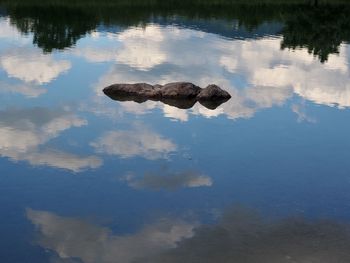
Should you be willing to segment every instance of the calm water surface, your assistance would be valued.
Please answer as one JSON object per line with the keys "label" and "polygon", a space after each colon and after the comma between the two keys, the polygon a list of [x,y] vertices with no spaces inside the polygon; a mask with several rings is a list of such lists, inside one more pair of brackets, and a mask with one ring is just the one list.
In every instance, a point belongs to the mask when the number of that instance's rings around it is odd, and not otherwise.
{"label": "calm water surface", "polygon": [[[5,6],[1,9],[0,28],[0,205],[0,254],[1,262],[101,263],[168,262],[250,262],[270,263],[293,262],[303,263],[350,262],[350,65],[350,27],[348,7],[309,7],[305,9],[290,8],[264,7],[263,11],[236,10],[202,15],[200,11],[193,15],[172,11],[167,13],[147,11],[135,17],[128,11],[118,10],[96,14],[77,7],[55,7]],[[141,82],[164,84],[175,81],[189,81],[203,87],[213,82],[230,92],[232,99],[213,110],[196,103],[190,110],[152,101],[143,103],[114,101],[102,93],[103,88],[111,84]]]}

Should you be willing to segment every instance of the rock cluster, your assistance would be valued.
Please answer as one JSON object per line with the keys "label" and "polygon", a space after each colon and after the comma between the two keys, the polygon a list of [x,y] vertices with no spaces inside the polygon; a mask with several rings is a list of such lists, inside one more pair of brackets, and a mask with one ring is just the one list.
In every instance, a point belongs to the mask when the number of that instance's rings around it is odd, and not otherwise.
{"label": "rock cluster", "polygon": [[176,82],[174,83],[169,83],[165,85],[151,85],[146,83],[124,84],[114,84],[103,89],[103,91],[106,95],[115,100],[122,101],[134,101],[140,103],[144,102],[148,100],[161,101],[166,104],[184,109],[190,108],[198,101],[204,106],[210,109],[214,109],[231,98],[231,95],[226,91],[217,86],[212,84],[203,89],[189,82]]}

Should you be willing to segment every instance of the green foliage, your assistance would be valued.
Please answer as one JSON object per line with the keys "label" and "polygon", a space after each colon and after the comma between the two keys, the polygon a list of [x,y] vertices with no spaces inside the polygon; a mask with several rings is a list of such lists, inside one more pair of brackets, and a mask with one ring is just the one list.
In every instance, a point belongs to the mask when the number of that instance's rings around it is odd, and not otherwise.
{"label": "green foliage", "polygon": [[256,5],[276,4],[280,5],[301,4],[314,4],[316,1],[320,4],[344,4],[349,3],[349,0],[4,0],[0,0],[0,3],[11,5],[28,5],[45,6],[49,5],[60,6],[78,6],[82,7],[91,6],[137,6],[168,6],[166,7],[175,6],[228,6],[233,4]]}
{"label": "green foliage", "polygon": [[[114,26],[146,25],[152,17],[162,18],[165,22],[175,15],[185,20],[195,21],[200,19],[204,20],[237,21],[239,25],[250,31],[267,22],[277,22],[283,24],[284,28],[280,33],[283,37],[281,48],[297,49],[302,47],[306,48],[323,62],[327,60],[330,53],[337,53],[341,42],[350,42],[350,5],[340,4],[326,4],[319,0],[317,7],[314,1],[288,0],[252,0],[247,4],[239,4],[240,0],[195,0],[187,1],[173,0],[169,1],[151,0],[142,1],[136,0],[129,2],[122,0],[84,0],[48,0],[44,2],[35,0],[12,0],[8,3],[4,0],[0,1],[10,17],[10,20],[22,33],[34,33],[34,44],[42,48],[44,52],[50,52],[55,49],[62,49],[74,45],[78,39],[94,29],[99,25]],[[261,4],[266,1],[272,4]]]}

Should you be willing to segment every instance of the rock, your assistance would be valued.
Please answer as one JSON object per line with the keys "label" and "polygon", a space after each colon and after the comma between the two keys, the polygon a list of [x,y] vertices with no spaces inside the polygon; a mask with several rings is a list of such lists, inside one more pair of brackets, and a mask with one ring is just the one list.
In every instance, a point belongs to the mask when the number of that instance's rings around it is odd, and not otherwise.
{"label": "rock", "polygon": [[122,101],[134,101],[140,103],[144,102],[148,100],[160,101],[166,104],[182,109],[189,109],[198,101],[204,106],[212,110],[217,108],[217,107],[231,98],[230,94],[219,87],[213,84],[203,89],[189,82],[177,82],[173,83],[170,83],[163,86],[158,84],[153,86],[145,83],[125,84],[116,84],[106,87],[103,91],[106,95],[115,100]]}
{"label": "rock", "polygon": [[143,103],[149,100],[157,100],[155,99],[150,99],[146,97],[136,95],[120,94],[111,94],[105,93],[107,96],[114,100],[123,102],[126,101],[133,101],[139,103]]}
{"label": "rock", "polygon": [[128,98],[126,97],[132,98],[132,97],[140,99],[159,99],[161,96],[160,88],[159,87],[155,87],[149,84],[143,83],[136,83],[134,84],[116,84],[106,87],[103,91],[105,94],[111,97],[120,98]]}
{"label": "rock", "polygon": [[204,89],[201,90],[197,97],[197,98],[200,102],[201,100],[203,101],[208,100],[206,101],[222,100],[226,100],[226,101],[231,98],[231,96],[227,91],[223,90],[219,87],[216,85],[213,84],[209,85]]}
{"label": "rock", "polygon": [[230,99],[231,95],[227,92],[216,85],[212,84],[210,85],[209,85],[198,94],[197,99],[200,103],[201,104],[207,108],[213,110]]}
{"label": "rock", "polygon": [[170,83],[165,85],[160,88],[161,92],[162,98],[175,99],[192,99],[196,97],[200,92],[201,88],[191,83],[187,82],[176,82],[174,83]]}

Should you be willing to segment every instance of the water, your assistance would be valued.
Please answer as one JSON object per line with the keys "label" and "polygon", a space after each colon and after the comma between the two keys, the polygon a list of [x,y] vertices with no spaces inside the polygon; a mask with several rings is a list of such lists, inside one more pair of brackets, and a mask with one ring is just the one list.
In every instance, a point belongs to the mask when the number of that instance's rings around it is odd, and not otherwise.
{"label": "water", "polygon": [[[150,6],[142,8],[99,5],[87,8],[80,6],[39,6],[8,4],[1,7],[0,32],[0,208],[0,253],[2,262],[106,263],[157,262],[349,262],[350,254],[350,179],[349,175],[350,125],[350,46],[346,43],[350,40],[349,6],[235,6],[198,9]],[[141,82],[165,84],[174,81],[190,81],[202,87],[214,83],[229,91],[232,99],[213,110],[198,103],[188,109],[183,109],[159,102],[114,101],[103,94],[102,89],[110,84]]]}

